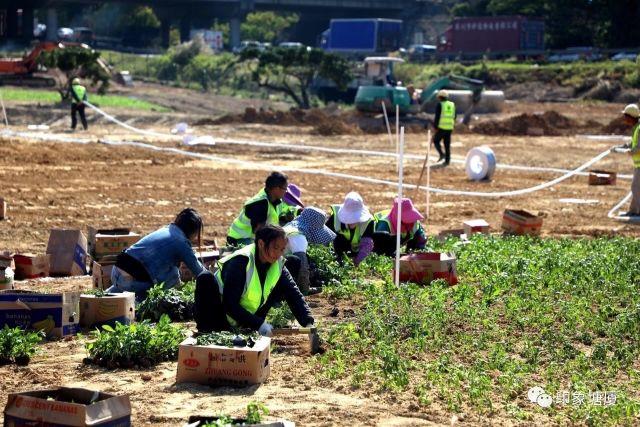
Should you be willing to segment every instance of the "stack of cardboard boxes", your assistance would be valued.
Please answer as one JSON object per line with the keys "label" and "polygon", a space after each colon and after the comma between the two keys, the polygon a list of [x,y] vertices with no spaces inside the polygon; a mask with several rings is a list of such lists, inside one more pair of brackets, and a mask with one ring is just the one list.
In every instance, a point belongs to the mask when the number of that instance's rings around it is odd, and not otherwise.
{"label": "stack of cardboard boxes", "polygon": [[111,285],[110,276],[118,254],[138,241],[141,237],[139,234],[131,232],[129,228],[104,229],[98,229],[91,227],[89,229],[89,252],[93,260],[92,267],[92,274],[94,287],[100,289],[106,289]]}

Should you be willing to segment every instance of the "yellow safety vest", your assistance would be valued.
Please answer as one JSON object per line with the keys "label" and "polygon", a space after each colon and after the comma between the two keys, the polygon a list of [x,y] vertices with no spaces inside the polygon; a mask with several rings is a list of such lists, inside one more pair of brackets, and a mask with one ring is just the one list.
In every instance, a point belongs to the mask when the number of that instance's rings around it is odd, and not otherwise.
{"label": "yellow safety vest", "polygon": [[72,90],[76,96],[79,101],[75,101],[75,99],[74,98],[74,102],[82,102],[84,98],[86,93],[86,89],[84,86],[80,85],[72,85]]}
{"label": "yellow safety vest", "polygon": [[438,128],[444,130],[453,130],[455,123],[455,104],[451,101],[446,100],[441,102],[441,109],[440,116],[438,124]]}
{"label": "yellow safety vest", "polygon": [[370,221],[363,223],[359,223],[358,222],[352,236],[350,228],[339,221],[337,213],[341,205],[332,205],[331,208],[334,220],[333,226],[336,234],[341,235],[351,242],[351,250],[357,253],[361,239]]}
{"label": "yellow safety vest", "polygon": [[[632,136],[631,147],[632,150],[637,149],[640,130],[640,123],[634,127],[634,128]],[[633,165],[634,163],[634,168],[640,168],[640,151],[639,151],[632,155]]]}
{"label": "yellow safety vest", "polygon": [[[251,314],[255,314],[264,304],[280,279],[284,264],[284,260],[281,256],[277,262],[271,265],[268,270],[265,278],[265,282],[261,283],[256,266],[256,249],[255,244],[250,244],[219,260],[217,264],[217,269],[214,276],[218,285],[220,294],[224,301],[224,283],[222,277],[222,266],[231,259],[237,256],[243,256],[248,258],[244,290],[240,299],[240,305]],[[227,318],[230,324],[235,326],[238,323],[227,314]]]}
{"label": "yellow safety vest", "polygon": [[244,204],[242,209],[238,216],[231,225],[227,233],[230,238],[239,239],[255,238],[251,225],[251,220],[246,216],[245,211],[246,206],[260,200],[267,200],[268,204],[268,208],[266,224],[279,225],[279,215],[283,208],[279,207],[285,203],[280,203],[276,209],[270,201],[264,188],[262,190]]}
{"label": "yellow safety vest", "polygon": [[[374,227],[375,231],[386,231],[383,226],[385,223],[387,227],[390,235],[394,236],[397,235],[393,233],[394,228],[392,226],[390,218],[389,219],[390,210],[385,210],[374,214],[374,219],[375,223]],[[417,220],[413,226],[411,230],[407,233],[401,233],[401,244],[413,238],[420,228],[420,224]]]}

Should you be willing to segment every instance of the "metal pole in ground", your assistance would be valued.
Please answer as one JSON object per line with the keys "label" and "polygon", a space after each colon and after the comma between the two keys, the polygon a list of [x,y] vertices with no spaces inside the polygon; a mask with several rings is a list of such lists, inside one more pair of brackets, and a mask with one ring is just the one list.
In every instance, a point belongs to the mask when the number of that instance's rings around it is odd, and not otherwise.
{"label": "metal pole in ground", "polygon": [[[427,184],[426,197],[426,218],[429,218],[430,214],[430,173],[431,165],[427,163],[427,181],[426,186]],[[431,129],[429,129],[428,132],[428,138],[427,159],[428,159],[430,155],[431,139]]]}
{"label": "metal pole in ground", "polygon": [[385,122],[389,140],[390,146],[393,146],[393,139],[391,133],[389,121],[388,116],[386,109],[385,102],[382,102],[382,106]]}
{"label": "metal pole in ground", "polygon": [[2,108],[5,125],[5,127],[8,127],[8,119],[4,103],[1,91],[0,92],[0,101]]}
{"label": "metal pole in ground", "polygon": [[[398,156],[399,152],[399,136],[400,132],[399,121],[399,105],[396,105],[396,156]],[[396,170],[399,171],[399,159],[397,159],[396,166],[397,166]]]}
{"label": "metal pole in ground", "polygon": [[399,286],[400,282],[400,258],[401,236],[402,199],[403,193],[403,167],[404,145],[404,126],[400,130],[399,153],[399,160],[398,165],[399,169],[398,188],[398,199],[397,197],[398,208],[396,226],[396,248],[395,271],[395,277],[394,281],[396,286]]}

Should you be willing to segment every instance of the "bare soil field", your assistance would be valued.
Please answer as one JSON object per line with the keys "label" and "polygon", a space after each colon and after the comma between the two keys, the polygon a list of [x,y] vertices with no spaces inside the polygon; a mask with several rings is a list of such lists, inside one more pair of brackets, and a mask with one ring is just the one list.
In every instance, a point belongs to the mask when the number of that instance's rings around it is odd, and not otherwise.
{"label": "bare soil field", "polygon": [[[25,124],[38,124],[57,114],[46,133],[92,141],[84,144],[41,141],[36,131],[30,135],[0,134],[0,195],[8,204],[7,220],[0,222],[0,250],[44,252],[50,228],[129,227],[144,234],[170,222],[178,211],[189,205],[204,216],[206,240],[224,241],[227,229],[244,201],[260,189],[268,172],[283,167],[323,170],[394,181],[398,178],[393,158],[224,144],[206,147],[185,147],[179,138],[143,137],[93,116],[90,131],[68,134],[65,110],[42,112],[18,104],[10,106],[11,132],[25,131]],[[250,400],[263,401],[274,416],[290,419],[302,425],[435,425],[455,423],[466,425],[511,425],[510,420],[478,418],[468,414],[451,414],[434,404],[427,409],[417,407],[411,395],[395,399],[371,390],[354,390],[346,383],[326,383],[317,374],[314,359],[307,353],[304,339],[275,342],[270,379],[261,386],[239,389],[174,384],[175,363],[166,363],[144,371],[119,370],[111,371],[81,364],[85,355],[82,338],[45,343],[29,367],[0,367],[0,402],[5,402],[8,392],[64,384],[131,394],[134,424],[179,425],[193,414],[242,413]],[[543,236],[640,236],[640,227],[607,219],[607,212],[629,192],[630,180],[620,178],[615,186],[588,186],[586,176],[576,176],[546,190],[509,198],[476,197],[430,194],[430,218],[424,222],[429,236],[450,228],[460,228],[465,219],[484,218],[490,223],[492,232],[499,232],[504,208],[524,209],[544,215]],[[499,163],[573,169],[618,142],[589,140],[568,132],[561,136],[515,136],[454,133],[452,148],[454,160],[462,160],[470,148],[486,144],[493,149]],[[195,126],[193,134],[250,141],[394,152],[386,134],[349,134],[326,136],[315,134],[311,125],[284,126],[249,123]],[[341,202],[347,191],[359,191],[372,211],[389,208],[397,187],[313,174],[290,172],[290,181],[302,187],[304,203],[327,209],[330,204]],[[559,173],[500,169],[489,182],[470,182],[460,162],[446,168],[431,171],[431,185],[436,188],[493,192],[531,187],[558,177]],[[508,104],[505,112],[477,120],[499,120],[526,112],[556,111],[581,122],[592,120],[604,126],[622,109],[618,104],[522,104]],[[175,123],[207,117],[197,106],[186,111],[164,114],[109,111],[149,131],[168,132]],[[134,147],[104,145],[100,141],[136,141],[258,163],[251,167]],[[89,278],[19,283],[20,288],[71,290],[91,287]],[[327,325],[349,315],[348,307],[340,307],[339,317],[328,317],[335,304],[320,295],[310,298],[314,315]],[[593,167],[630,175],[632,161],[624,154],[610,155]],[[425,131],[406,134],[406,153],[425,156],[427,137]],[[416,183],[421,170],[422,159],[406,159],[405,183]],[[421,210],[425,211],[426,193],[406,190]],[[593,204],[571,204],[560,199],[596,199]],[[239,115],[247,104],[232,110]]]}

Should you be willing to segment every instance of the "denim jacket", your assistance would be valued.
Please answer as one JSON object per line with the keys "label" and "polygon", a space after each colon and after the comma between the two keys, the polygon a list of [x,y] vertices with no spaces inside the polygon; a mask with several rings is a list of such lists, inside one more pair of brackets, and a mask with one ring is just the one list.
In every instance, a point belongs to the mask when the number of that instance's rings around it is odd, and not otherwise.
{"label": "denim jacket", "polygon": [[204,269],[203,265],[199,262],[194,253],[190,242],[182,230],[174,224],[169,225],[155,231],[144,237],[124,252],[141,262],[146,269],[155,284],[164,283],[166,289],[180,284],[179,267],[180,262],[184,262],[196,278]]}

